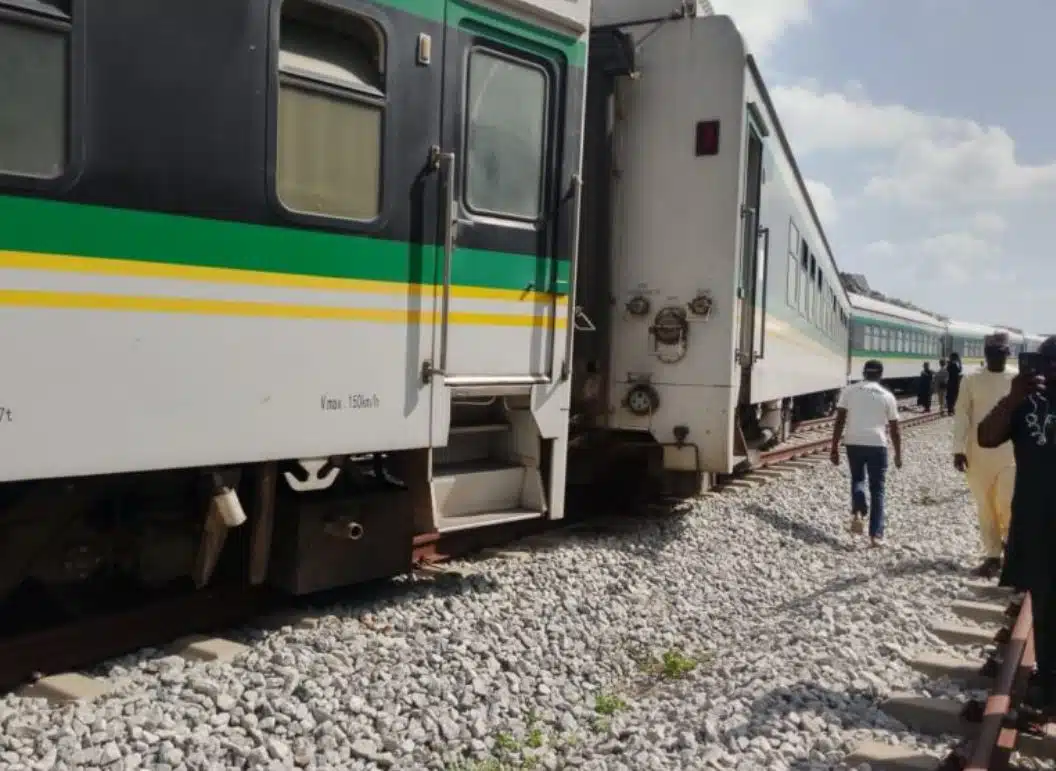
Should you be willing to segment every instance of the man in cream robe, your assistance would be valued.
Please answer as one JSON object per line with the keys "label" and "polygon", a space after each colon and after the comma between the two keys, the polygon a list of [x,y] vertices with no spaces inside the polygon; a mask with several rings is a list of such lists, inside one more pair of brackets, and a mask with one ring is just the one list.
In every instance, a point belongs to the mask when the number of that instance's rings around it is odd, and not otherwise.
{"label": "man in cream robe", "polygon": [[1004,333],[996,333],[987,337],[984,343],[985,369],[963,377],[956,407],[953,435],[954,466],[965,473],[968,485],[977,506],[978,519],[985,559],[975,574],[988,578],[994,577],[1000,572],[1003,543],[1008,531],[1015,477],[1015,463],[1011,441],[993,449],[983,449],[977,443],[977,427],[999,401],[1009,393],[1013,375],[1005,370],[1009,351],[1009,336]]}

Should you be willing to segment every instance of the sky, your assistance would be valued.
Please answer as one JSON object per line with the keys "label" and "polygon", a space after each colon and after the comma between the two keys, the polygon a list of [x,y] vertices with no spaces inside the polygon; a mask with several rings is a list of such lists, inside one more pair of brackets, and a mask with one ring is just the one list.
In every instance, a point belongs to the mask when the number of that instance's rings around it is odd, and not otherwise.
{"label": "sky", "polygon": [[1056,88],[1046,71],[1056,66],[1051,30],[1056,28],[1056,0],[711,0],[716,12],[731,15],[755,54],[842,271],[865,274],[872,288],[959,320],[1056,333]]}

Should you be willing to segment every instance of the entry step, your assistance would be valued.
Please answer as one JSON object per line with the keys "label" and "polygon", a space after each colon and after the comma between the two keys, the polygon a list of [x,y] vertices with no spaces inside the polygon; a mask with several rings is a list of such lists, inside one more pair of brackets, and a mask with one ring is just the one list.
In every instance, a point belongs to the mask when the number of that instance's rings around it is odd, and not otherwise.
{"label": "entry step", "polygon": [[546,498],[539,469],[533,466],[508,463],[496,460],[483,460],[445,464],[435,469],[432,483],[432,500],[435,511],[437,529],[442,532],[467,527],[463,524],[451,524],[477,521],[479,526],[543,515],[547,512]]}
{"label": "entry step", "polygon": [[462,435],[505,432],[511,430],[510,424],[502,422],[494,423],[472,424],[456,425],[451,425],[449,431],[449,435]]}
{"label": "entry step", "polygon": [[544,512],[534,511],[523,509],[511,509],[507,510],[454,516],[442,518],[437,529],[442,533],[448,533],[462,530],[507,524],[515,522],[541,518],[545,516]]}

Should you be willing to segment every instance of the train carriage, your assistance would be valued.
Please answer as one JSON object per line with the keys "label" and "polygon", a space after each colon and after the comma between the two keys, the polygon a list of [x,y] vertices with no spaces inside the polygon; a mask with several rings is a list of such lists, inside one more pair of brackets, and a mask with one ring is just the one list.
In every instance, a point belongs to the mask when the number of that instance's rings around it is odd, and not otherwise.
{"label": "train carriage", "polygon": [[1011,327],[1003,326],[999,326],[994,329],[1002,331],[1009,335],[1009,347],[1010,355],[1006,366],[1008,370],[1013,373],[1019,373],[1018,362],[1018,355],[1025,350],[1026,340],[1026,336],[1023,330]]}
{"label": "train carriage", "polygon": [[192,574],[197,584],[209,582],[227,529],[250,521],[253,577],[299,592],[399,572],[410,564],[413,537],[563,514],[570,352],[569,310],[576,232],[590,0],[376,0],[105,0],[0,0],[5,125],[0,137],[0,332],[6,344],[0,398],[0,505],[4,507],[0,603],[30,570],[15,558],[28,551],[55,556],[41,582],[50,587],[96,575],[126,572],[156,582]]}
{"label": "train carriage", "polygon": [[1046,339],[1045,336],[1033,333],[1025,332],[1023,342],[1023,350],[1027,352],[1036,352],[1042,343]]}
{"label": "train carriage", "polygon": [[925,361],[934,369],[942,356],[946,329],[945,323],[930,315],[852,292],[849,296],[853,310],[850,349],[850,378],[852,382],[861,380],[864,363],[871,359],[880,360],[884,366],[884,382],[893,388],[901,390],[912,389]]}
{"label": "train carriage", "polygon": [[574,416],[603,430],[641,436],[663,448],[663,469],[676,475],[726,474],[783,435],[794,413],[806,418],[831,408],[838,390],[845,384],[849,309],[828,242],[760,74],[733,22],[725,16],[691,17],[659,24],[644,10],[639,17],[607,18],[592,37],[584,175],[586,188],[577,298],[594,329],[577,333]]}
{"label": "train carriage", "polygon": [[[678,480],[683,494],[746,463],[786,436],[792,421],[827,414],[861,352],[905,362],[933,355],[936,321],[870,308],[845,294],[827,238],[759,71],[730,18],[704,15],[707,3],[678,3],[662,14],[638,0],[226,0],[0,0],[0,100],[8,107],[0,137],[0,329],[6,352],[0,379],[0,604],[6,621],[27,607],[87,608],[120,595],[114,588],[200,587],[228,579],[303,593],[402,572],[443,534],[563,518],[570,456],[646,478]],[[951,324],[948,346],[970,355],[983,333]],[[855,320],[909,336],[867,332],[855,343]]]}
{"label": "train carriage", "polygon": [[[998,327],[975,323],[951,320],[947,326],[946,354],[957,353],[960,357],[964,373],[975,371],[984,365],[983,350],[985,337],[998,331]],[[1014,366],[1015,362],[1010,360],[1009,365]]]}

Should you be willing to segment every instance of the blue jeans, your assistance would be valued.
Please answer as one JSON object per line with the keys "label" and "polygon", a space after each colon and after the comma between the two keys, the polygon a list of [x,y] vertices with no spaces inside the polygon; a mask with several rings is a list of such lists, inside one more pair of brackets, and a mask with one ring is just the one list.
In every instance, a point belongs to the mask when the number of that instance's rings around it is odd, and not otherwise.
{"label": "blue jeans", "polygon": [[[887,447],[855,445],[847,445],[846,449],[851,475],[852,509],[854,513],[869,514],[869,536],[874,537],[882,537],[884,533],[884,494],[885,478],[888,462]],[[866,501],[865,487],[866,472],[868,475],[869,502]]]}

